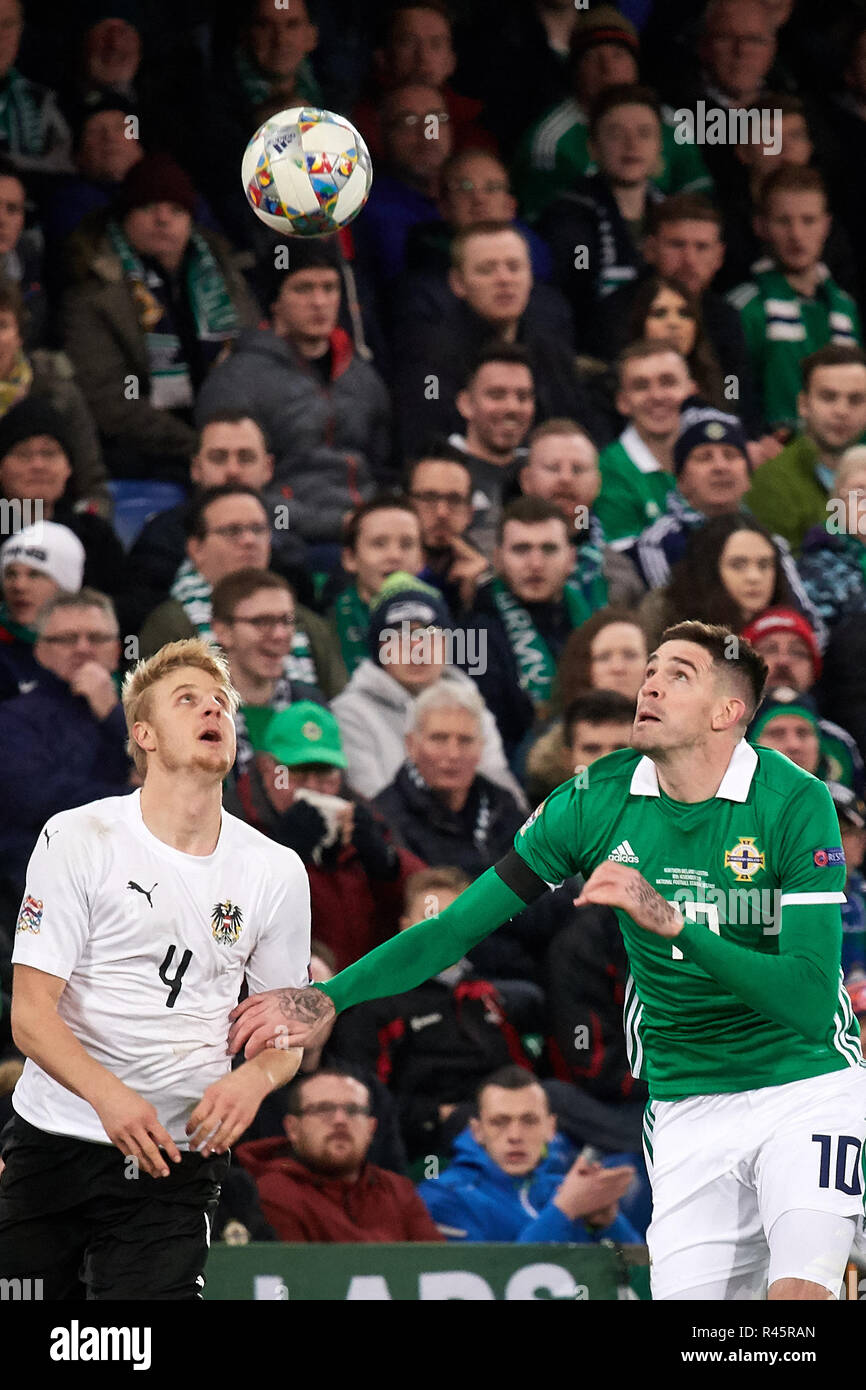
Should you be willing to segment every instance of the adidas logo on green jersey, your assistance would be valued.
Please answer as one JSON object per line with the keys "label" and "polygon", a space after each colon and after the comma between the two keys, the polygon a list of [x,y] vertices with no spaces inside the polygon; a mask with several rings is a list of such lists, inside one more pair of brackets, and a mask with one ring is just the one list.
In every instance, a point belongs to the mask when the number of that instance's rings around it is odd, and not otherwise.
{"label": "adidas logo on green jersey", "polygon": [[639,858],[635,853],[628,840],[624,840],[607,856],[608,860],[620,863],[636,864],[639,863]]}

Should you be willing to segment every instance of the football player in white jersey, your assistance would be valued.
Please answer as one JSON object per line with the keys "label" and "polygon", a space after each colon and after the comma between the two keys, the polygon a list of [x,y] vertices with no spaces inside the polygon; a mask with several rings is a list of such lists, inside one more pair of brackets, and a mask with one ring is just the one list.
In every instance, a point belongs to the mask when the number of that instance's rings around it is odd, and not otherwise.
{"label": "football player in white jersey", "polygon": [[200,1298],[211,1222],[232,1144],[251,1122],[264,1096],[293,1077],[303,1050],[267,1051],[232,1071],[226,1051],[228,1016],[246,979],[252,992],[308,982],[310,947],[309,883],[299,856],[221,810],[221,787],[235,757],[234,711],[238,700],[218,650],[197,638],[167,645],[127,676],[123,697],[130,751],[143,782],[140,790],[58,813],[47,822],[31,858],[15,942],[12,1025],[15,1042],[28,1059],[12,1100],[15,1112],[0,1185],[0,1277],[41,1278],[48,1300],[89,1295],[91,1299]]}

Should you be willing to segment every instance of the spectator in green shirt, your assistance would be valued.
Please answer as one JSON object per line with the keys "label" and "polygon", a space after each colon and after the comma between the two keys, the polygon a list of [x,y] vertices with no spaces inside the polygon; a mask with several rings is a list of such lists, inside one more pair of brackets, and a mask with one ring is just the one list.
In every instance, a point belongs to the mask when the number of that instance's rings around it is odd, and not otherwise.
{"label": "spectator in green shirt", "polygon": [[602,451],[600,458],[602,488],[594,508],[609,544],[635,536],[663,513],[668,492],[674,487],[673,449],[680,426],[680,410],[685,399],[697,391],[684,358],[672,344],[642,340],[629,345],[619,357],[616,408],[629,422],[617,440]]}
{"label": "spectator in green shirt", "polygon": [[[537,218],[550,202],[572,187],[576,180],[596,172],[593,153],[589,149],[588,110],[608,87],[639,82],[638,37],[634,27],[612,5],[595,6],[574,29],[569,56],[572,94],[556,105],[527,131],[515,156],[514,179],[522,213],[530,220]],[[655,182],[662,192],[712,191],[712,183],[696,145],[675,140],[673,112],[667,107],[663,109],[662,156]]]}
{"label": "spectator in green shirt", "polygon": [[866,429],[866,353],[858,346],[830,344],[809,355],[801,363],[802,387],[797,398],[797,411],[803,427],[780,453],[757,469],[745,502],[750,511],[773,532],[784,537],[795,554],[799,553],[806,531],[827,519],[827,500],[833,490],[836,470],[843,453],[860,439]]}
{"label": "spectator in green shirt", "polygon": [[753,368],[762,393],[765,422],[773,428],[795,425],[802,358],[831,342],[851,347],[862,342],[861,324],[854,300],[834,281],[821,258],[831,225],[825,189],[820,174],[811,168],[784,165],[768,175],[761,188],[755,227],[771,254],[754,263],[751,280],[731,291],[730,300],[739,310]]}

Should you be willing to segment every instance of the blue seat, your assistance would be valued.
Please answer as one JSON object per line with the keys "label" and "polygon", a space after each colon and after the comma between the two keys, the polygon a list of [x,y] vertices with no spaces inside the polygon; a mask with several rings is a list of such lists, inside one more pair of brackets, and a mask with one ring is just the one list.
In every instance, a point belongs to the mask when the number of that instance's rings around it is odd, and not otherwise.
{"label": "blue seat", "polygon": [[113,526],[126,550],[131,548],[144,526],[152,517],[177,505],[185,499],[186,491],[178,484],[162,481],[112,479],[107,483],[113,502]]}

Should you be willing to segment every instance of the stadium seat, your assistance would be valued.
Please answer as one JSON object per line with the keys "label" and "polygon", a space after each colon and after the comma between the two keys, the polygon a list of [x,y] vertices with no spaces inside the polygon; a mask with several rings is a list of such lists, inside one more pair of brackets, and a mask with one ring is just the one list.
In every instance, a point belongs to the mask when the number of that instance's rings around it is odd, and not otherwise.
{"label": "stadium seat", "polygon": [[184,500],[185,491],[180,485],[164,481],[132,480],[112,480],[108,484],[113,503],[113,525],[125,548],[130,549],[144,526],[152,517],[175,506]]}

